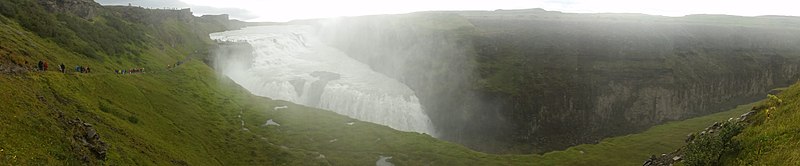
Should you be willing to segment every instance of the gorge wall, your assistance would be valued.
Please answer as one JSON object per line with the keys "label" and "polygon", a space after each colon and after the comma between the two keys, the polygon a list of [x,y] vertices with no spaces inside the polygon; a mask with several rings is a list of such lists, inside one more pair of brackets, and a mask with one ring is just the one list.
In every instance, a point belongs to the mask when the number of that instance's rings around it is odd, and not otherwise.
{"label": "gorge wall", "polygon": [[585,143],[593,143],[603,138],[637,132],[667,121],[680,120],[721,111],[760,98],[772,88],[788,85],[798,80],[800,49],[800,29],[783,27],[800,24],[800,19],[791,17],[745,17],[702,15],[679,17],[666,17],[630,14],[569,14],[539,10],[484,12],[432,12],[401,15],[356,17],[322,21],[318,30],[328,44],[369,65],[374,69],[406,84],[416,92],[442,139],[458,142],[477,150],[499,153],[540,153]]}

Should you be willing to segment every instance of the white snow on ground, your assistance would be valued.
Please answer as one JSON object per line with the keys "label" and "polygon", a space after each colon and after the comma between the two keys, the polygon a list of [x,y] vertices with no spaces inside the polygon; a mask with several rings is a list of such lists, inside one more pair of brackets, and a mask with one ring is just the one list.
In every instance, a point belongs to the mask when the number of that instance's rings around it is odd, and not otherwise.
{"label": "white snow on ground", "polygon": [[354,125],[354,122],[348,122],[350,123],[345,123],[348,125]]}
{"label": "white snow on ground", "polygon": [[338,139],[332,139],[334,140],[330,140],[329,143],[332,143],[338,141]]}
{"label": "white snow on ground", "polygon": [[279,107],[274,107],[274,110],[286,109],[289,107],[287,106],[277,106]]}
{"label": "white snow on ground", "polygon": [[280,124],[279,124],[274,121],[272,120],[274,119],[270,119],[263,125],[261,126],[268,126],[272,125],[276,126],[280,126]]}
{"label": "white snow on ground", "polygon": [[395,165],[385,160],[391,159],[393,157],[389,156],[390,157],[379,156],[379,160],[376,161],[376,166],[393,166]]}

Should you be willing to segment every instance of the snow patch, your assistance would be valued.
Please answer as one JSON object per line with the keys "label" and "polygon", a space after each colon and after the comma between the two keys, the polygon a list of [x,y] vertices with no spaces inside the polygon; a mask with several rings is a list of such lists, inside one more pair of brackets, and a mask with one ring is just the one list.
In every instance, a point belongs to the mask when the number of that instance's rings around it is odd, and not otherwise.
{"label": "snow patch", "polygon": [[280,124],[276,123],[273,119],[269,119],[266,123],[261,126],[268,126],[272,125],[276,126],[280,126]]}
{"label": "snow patch", "polygon": [[387,161],[385,161],[394,157],[388,156],[390,157],[380,156],[379,155],[379,160],[376,161],[376,166],[393,166],[395,165]]}
{"label": "snow patch", "polygon": [[286,109],[289,107],[287,106],[277,106],[279,107],[274,107],[274,110]]}

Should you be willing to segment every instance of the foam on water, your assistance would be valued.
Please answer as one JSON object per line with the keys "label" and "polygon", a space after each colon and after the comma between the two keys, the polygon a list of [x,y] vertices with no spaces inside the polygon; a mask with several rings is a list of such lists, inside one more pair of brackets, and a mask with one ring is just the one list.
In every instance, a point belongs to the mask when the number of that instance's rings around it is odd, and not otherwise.
{"label": "foam on water", "polygon": [[263,96],[330,110],[357,119],[385,125],[399,130],[420,132],[435,135],[431,122],[421,106],[418,99],[410,88],[396,80],[371,70],[369,66],[351,58],[337,49],[327,46],[318,40],[310,28],[302,26],[264,26],[260,27],[251,27],[239,30],[211,34],[213,40],[246,42],[254,48],[252,57],[237,58],[231,57],[237,55],[218,55],[216,62],[219,70],[255,95]]}

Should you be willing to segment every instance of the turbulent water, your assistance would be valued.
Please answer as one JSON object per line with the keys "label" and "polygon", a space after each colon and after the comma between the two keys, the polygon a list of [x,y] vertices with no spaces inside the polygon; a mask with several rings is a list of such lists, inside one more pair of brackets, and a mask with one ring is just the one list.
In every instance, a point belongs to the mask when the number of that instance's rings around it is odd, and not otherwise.
{"label": "turbulent water", "polygon": [[385,125],[399,130],[420,132],[435,135],[430,119],[426,115],[413,91],[405,85],[393,79],[372,70],[367,66],[339,51],[320,42],[309,27],[299,26],[264,26],[260,27],[251,27],[239,30],[211,34],[211,39],[233,42],[246,42],[253,47],[253,55],[219,55],[216,61],[218,70],[254,94],[320,108],[326,109],[361,120]]}

